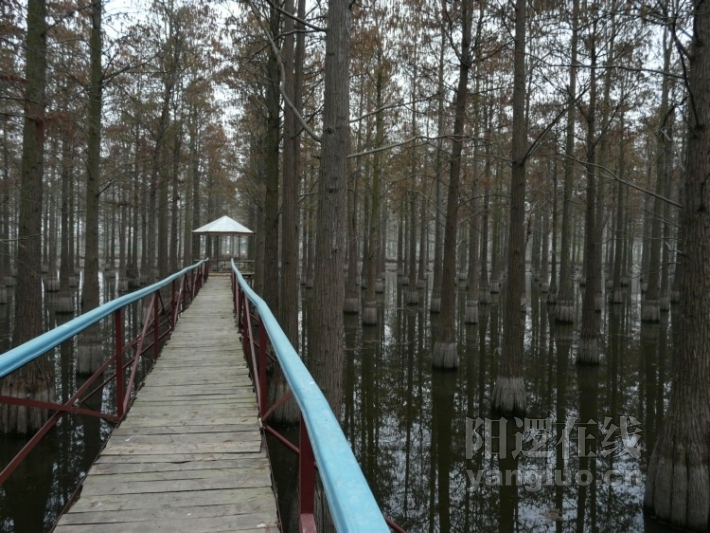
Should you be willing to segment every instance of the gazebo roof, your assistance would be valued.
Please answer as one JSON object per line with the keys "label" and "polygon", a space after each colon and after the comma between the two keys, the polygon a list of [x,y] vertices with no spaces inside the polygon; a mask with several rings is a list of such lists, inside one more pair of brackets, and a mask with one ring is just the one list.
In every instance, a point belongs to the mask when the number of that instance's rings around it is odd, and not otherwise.
{"label": "gazebo roof", "polygon": [[193,233],[211,235],[250,235],[255,233],[228,216],[225,215],[218,219],[217,219],[194,230]]}

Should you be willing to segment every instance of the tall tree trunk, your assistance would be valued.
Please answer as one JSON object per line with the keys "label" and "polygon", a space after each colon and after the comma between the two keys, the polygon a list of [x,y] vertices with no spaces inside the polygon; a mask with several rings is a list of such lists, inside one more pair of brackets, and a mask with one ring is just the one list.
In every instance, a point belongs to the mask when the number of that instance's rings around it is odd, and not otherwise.
{"label": "tall tree trunk", "polygon": [[[419,217],[419,253],[417,270],[418,270],[416,286],[419,289],[424,289],[426,286],[426,280],[427,276],[426,271],[426,266],[428,262],[428,249],[427,245],[428,241],[428,226],[426,210],[426,197],[423,190],[422,192],[420,204]],[[424,180],[422,177],[422,190],[424,187]]]}
{"label": "tall tree trunk", "polygon": [[[12,342],[14,346],[18,346],[42,333],[42,301],[40,276],[43,174],[43,158],[45,135],[45,97],[47,58],[46,27],[46,6],[44,0],[28,0],[25,75],[24,115],[20,191],[17,263],[18,267],[16,294],[15,323]],[[43,356],[27,364],[0,381],[0,394],[43,401],[52,401],[54,393],[53,364],[48,356]],[[2,404],[0,408],[0,433],[28,434],[36,430],[46,421],[49,413],[45,410]]]}
{"label": "tall tree trunk", "polygon": [[456,91],[453,139],[451,157],[444,241],[442,279],[441,324],[439,331],[435,333],[432,351],[433,367],[443,369],[454,369],[458,367],[458,355],[455,328],[456,296],[455,289],[456,263],[456,247],[458,216],[462,142],[471,57],[470,49],[473,11],[473,0],[463,0],[461,5],[462,29],[461,49],[458,86]]}
{"label": "tall tree trunk", "polygon": [[556,304],[557,300],[558,284],[558,248],[557,244],[558,212],[558,170],[557,166],[558,158],[554,159],[552,173],[553,180],[552,190],[553,188],[552,198],[552,232],[550,252],[551,258],[551,268],[550,281],[547,299],[547,304]]}
{"label": "tall tree trunk", "polygon": [[572,323],[575,317],[574,292],[571,271],[574,258],[570,257],[573,227],[572,214],[572,191],[574,184],[574,158],[575,108],[577,77],[577,56],[578,34],[579,0],[573,0],[571,17],[572,30],[570,44],[571,54],[569,74],[569,93],[567,99],[567,116],[563,192],[563,205],[561,239],[560,251],[559,290],[555,312],[556,322]]}
{"label": "tall tree trunk", "polygon": [[[590,51],[590,80],[589,101],[586,113],[587,131],[587,150],[586,173],[587,182],[586,199],[584,257],[586,277],[586,284],[583,296],[582,311],[582,320],[579,344],[577,352],[577,362],[587,364],[599,364],[598,333],[595,301],[601,280],[599,271],[601,267],[601,244],[596,225],[601,222],[597,219],[596,148],[598,139],[596,137],[597,79],[596,19],[592,24],[592,34],[589,39]],[[592,13],[591,17],[596,17],[596,13]]]}
{"label": "tall tree trunk", "polygon": [[181,152],[182,148],[182,122],[176,125],[173,152],[173,162],[171,174],[171,214],[170,239],[169,267],[168,273],[175,273],[178,269],[178,264],[179,246],[180,240],[178,232],[179,198],[180,199],[179,181]]}
{"label": "tall tree trunk", "polygon": [[[478,172],[474,171],[474,176],[471,191],[472,202],[471,203],[471,214],[469,220],[469,249],[466,306],[464,320],[466,324],[478,324],[479,273],[478,263],[479,257],[479,235],[478,220],[479,214],[478,210],[479,202],[477,197],[479,181],[478,176]],[[474,158],[474,166],[478,163],[479,156],[477,149]]]}
{"label": "tall tree trunk", "polygon": [[[344,314],[360,314],[360,304],[358,278],[358,265],[359,259],[358,234],[359,186],[362,169],[362,157],[356,157],[352,186],[348,189],[348,260],[346,290],[344,305]],[[361,77],[360,90],[360,96],[358,108],[358,116],[365,115],[364,106],[364,77]],[[361,121],[358,127],[356,138],[357,147],[356,152],[361,152],[363,148],[363,122]],[[365,276],[364,270],[361,275]]]}
{"label": "tall tree trunk", "polygon": [[675,352],[671,393],[669,409],[649,464],[644,503],[646,509],[664,521],[678,527],[695,531],[707,531],[710,526],[710,447],[710,351],[710,277],[707,272],[710,260],[710,190],[707,186],[710,165],[707,155],[710,144],[710,52],[707,47],[710,40],[710,4],[701,0],[695,0],[694,4],[694,28],[688,73],[689,109],[688,113],[689,135],[687,146],[684,208],[680,227],[683,275],[679,288],[681,295],[677,320],[673,328]]}
{"label": "tall tree trunk", "polygon": [[642,303],[641,314],[641,320],[645,322],[660,322],[661,255],[662,237],[663,202],[659,197],[665,193],[665,184],[669,177],[667,173],[670,164],[666,160],[666,139],[670,140],[669,117],[670,65],[671,46],[669,33],[671,29],[665,29],[663,34],[664,46],[664,74],[662,83],[660,107],[658,111],[659,127],[656,140],[656,196],[653,200],[653,211],[651,218],[649,265],[646,278],[648,286],[645,298]]}
{"label": "tall tree trunk", "polygon": [[[550,218],[549,215],[550,207],[554,208],[554,203],[553,206],[544,205],[542,210],[541,237],[541,264],[539,276],[539,281],[540,293],[547,293],[549,289],[549,223]],[[548,175],[554,172],[552,162],[548,162]]]}
{"label": "tall tree trunk", "polygon": [[[265,166],[264,229],[265,233],[263,298],[276,316],[280,316],[279,293],[279,166],[280,122],[280,94],[279,90],[280,76],[278,61],[275,51],[270,48],[268,63],[266,96],[267,114],[266,146],[264,155],[265,159]],[[273,39],[277,39],[279,31],[280,14],[275,4],[271,4],[270,23],[270,31]]]}
{"label": "tall tree trunk", "polygon": [[[406,301],[407,305],[418,305],[419,301],[419,294],[417,288],[417,265],[416,260],[417,238],[416,234],[417,222],[417,189],[420,180],[418,176],[419,172],[418,151],[415,145],[410,148],[410,184],[408,192],[409,206],[409,226],[407,270],[407,275],[409,279],[409,288]],[[412,73],[411,88],[412,107],[411,124],[412,130],[411,135],[413,139],[417,134],[416,94],[417,70],[415,65]],[[416,57],[413,60],[416,66]]]}
{"label": "tall tree trunk", "polygon": [[[299,236],[298,219],[299,215],[298,208],[300,170],[300,150],[299,131],[296,114],[286,105],[284,111],[283,162],[282,243],[282,261],[280,305],[280,323],[285,334],[294,347],[298,347],[298,317],[299,313],[298,290]],[[294,0],[285,0],[284,9],[287,14],[284,18],[284,29],[285,37],[283,49],[284,69],[284,84],[288,98],[301,113],[299,103],[301,91],[298,58],[294,44],[294,20],[288,14],[294,14]],[[288,392],[289,388],[281,369],[277,365],[269,383],[269,405],[272,405]],[[272,413],[272,421],[280,423],[297,423],[299,419],[297,404],[294,400],[290,400]]]}
{"label": "tall tree trunk", "polygon": [[493,392],[492,408],[503,414],[524,413],[526,408],[525,386],[522,375],[523,366],[522,361],[524,350],[524,324],[521,318],[521,298],[525,293],[525,231],[524,227],[525,211],[527,135],[524,114],[526,97],[525,86],[526,0],[516,0],[515,15],[514,74],[513,97],[512,155],[510,211],[508,251],[508,276],[504,312],[504,327],[505,335],[498,376]]}
{"label": "tall tree trunk", "polygon": [[[373,155],[372,179],[369,200],[370,211],[368,219],[367,244],[363,261],[363,273],[365,277],[365,293],[363,301],[362,325],[377,325],[377,314],[375,292],[377,261],[379,241],[380,188],[381,166],[381,153],[377,150]],[[375,78],[375,106],[377,110],[375,117],[375,147],[381,147],[384,141],[384,114],[381,108],[383,104],[384,69],[386,68],[381,57],[379,57]]]}
{"label": "tall tree trunk", "polygon": [[349,146],[349,84],[350,4],[344,0],[328,0],[328,25],[326,38],[322,152],[318,193],[317,233],[315,255],[315,275],[314,300],[319,304],[312,307],[309,323],[309,365],[315,381],[320,385],[337,419],[341,410],[341,375],[344,354],[343,350],[344,322],[343,317],[344,283],[345,220],[342,215],[347,207],[347,158]]}
{"label": "tall tree trunk", "polygon": [[[190,136],[190,151],[192,190],[192,223],[193,229],[199,228],[202,224],[201,211],[200,163],[198,143],[199,127],[199,117],[197,108],[193,106],[192,113]],[[197,234],[193,234],[191,247],[192,251],[192,256],[191,260],[201,257],[200,236]],[[254,279],[259,279],[256,275]]]}
{"label": "tall tree trunk", "polygon": [[[298,307],[299,219],[298,204],[300,172],[300,149],[299,128],[296,117],[292,110],[285,106],[284,113],[282,232],[281,309],[281,324],[284,332],[294,346],[298,346]],[[301,90],[303,53],[302,45],[296,50],[293,33],[295,28],[293,19],[287,15],[284,20],[284,31],[285,35],[283,56],[285,77],[284,82],[288,97],[300,113],[302,106]],[[284,8],[287,13],[294,13],[294,0],[286,0]],[[304,34],[300,30],[299,37]]]}
{"label": "tall tree trunk", "polygon": [[71,178],[72,156],[71,146],[72,132],[72,126],[70,125],[62,130],[62,165],[60,174],[61,186],[60,228],[61,234],[59,287],[60,293],[56,303],[57,312],[73,312],[73,304],[70,286],[70,277],[72,273],[72,268],[70,262],[70,242],[69,235],[71,231],[69,224],[69,191]]}
{"label": "tall tree trunk", "polygon": [[[671,297],[670,294],[670,272],[671,244],[672,232],[670,220],[671,215],[669,202],[663,202],[662,212],[663,222],[663,248],[661,266],[661,276],[659,306],[660,312],[666,312],[670,310]],[[674,128],[674,110],[670,110],[666,122],[666,128],[663,134],[663,147],[665,154],[665,166],[664,171],[665,175],[663,196],[670,199],[672,192],[673,158],[674,156],[673,132]]]}
{"label": "tall tree trunk", "polygon": [[[100,306],[99,282],[99,234],[100,196],[101,128],[101,114],[103,79],[101,60],[102,48],[101,20],[102,16],[102,0],[92,0],[90,11],[92,24],[90,44],[91,77],[89,91],[87,169],[85,212],[84,281],[81,304],[82,312],[86,312]],[[98,368],[104,360],[101,351],[101,333],[100,326],[96,325],[84,331],[80,338],[77,360],[77,372],[81,374],[90,374]]]}
{"label": "tall tree trunk", "polygon": [[443,268],[443,247],[444,219],[443,212],[444,208],[443,193],[443,176],[445,169],[443,143],[444,121],[444,101],[445,97],[444,82],[444,54],[446,39],[446,29],[444,13],[442,13],[442,22],[440,28],[440,41],[437,76],[437,115],[438,119],[437,130],[439,136],[435,159],[435,170],[436,174],[435,181],[435,204],[434,208],[435,216],[434,220],[435,228],[434,258],[432,290],[430,305],[430,313],[439,313],[441,309],[441,299]]}
{"label": "tall tree trunk", "polygon": [[617,186],[616,212],[615,223],[615,258],[614,256],[612,291],[610,301],[613,305],[623,303],[622,275],[624,252],[623,254],[624,231],[624,204],[626,191],[623,182],[620,180],[625,180],[625,139],[624,135],[625,129],[625,121],[623,109],[620,116],[620,125],[619,154],[618,158],[619,164],[618,174],[620,179]]}
{"label": "tall tree trunk", "polygon": [[89,90],[88,136],[87,159],[87,175],[85,209],[86,213],[85,236],[85,251],[84,284],[82,292],[82,311],[85,312],[99,306],[99,202],[100,176],[101,140],[102,68],[101,62],[102,48],[101,21],[102,15],[102,0],[93,0],[91,4],[91,15],[92,27],[90,41],[91,78]]}

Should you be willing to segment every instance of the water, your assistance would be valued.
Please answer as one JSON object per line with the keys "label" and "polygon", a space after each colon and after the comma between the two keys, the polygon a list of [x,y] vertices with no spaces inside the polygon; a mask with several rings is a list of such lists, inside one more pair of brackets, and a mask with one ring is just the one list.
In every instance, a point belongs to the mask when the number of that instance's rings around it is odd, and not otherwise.
{"label": "water", "polygon": [[[495,296],[491,306],[481,308],[478,325],[463,324],[465,293],[459,293],[458,333],[460,366],[454,373],[431,370],[431,336],[439,318],[419,306],[405,306],[407,288],[398,287],[395,275],[390,273],[379,306],[378,326],[362,328],[359,316],[346,316],[346,347],[342,425],[383,512],[410,532],[527,531],[583,532],[606,531],[658,532],[667,530],[642,514],[642,502],[646,469],[668,398],[672,347],[668,312],[660,325],[639,324],[640,294],[630,291],[624,305],[608,306],[599,317],[602,357],[600,366],[588,367],[575,365],[576,327],[556,325],[542,296],[528,278],[528,310],[522,317],[525,321],[524,373],[527,391],[529,424],[541,424],[541,431],[515,431],[515,419],[507,421],[508,431],[501,430],[501,422],[491,414],[490,398],[497,373],[503,324],[500,297]],[[495,477],[501,471],[518,471],[519,486]],[[476,438],[467,426],[467,416],[473,425],[480,420]],[[467,438],[473,450],[467,460]],[[560,471],[560,483],[556,482],[555,471]],[[310,295],[305,293],[306,311]]]}
{"label": "water", "polygon": [[[67,505],[110,435],[112,424],[93,416],[72,415],[63,417],[30,454],[0,489],[0,533],[40,533],[50,531],[63,508]],[[75,337],[42,357],[49,357],[54,367],[55,383],[55,398],[65,403],[85,381],[76,375],[76,355],[80,339]],[[9,349],[14,321],[12,314],[15,295],[14,288],[8,287],[9,304],[0,306],[0,353]],[[0,439],[0,467],[4,467],[30,438],[3,435]],[[71,314],[54,312],[52,304],[54,294],[45,294],[43,316],[45,330],[53,328],[73,318],[78,310]],[[84,407],[105,412],[114,412],[113,388],[109,385],[83,403]],[[129,335],[136,335],[140,326],[141,310],[139,304],[131,304],[124,313],[124,331]],[[100,277],[101,303],[117,297],[115,280]],[[104,349],[107,355],[111,354],[113,333],[112,320],[103,320],[101,330]],[[150,366],[148,361],[138,369],[141,379]],[[78,289],[73,294],[75,305],[79,300]]]}
{"label": "water", "polygon": [[[643,482],[650,454],[668,401],[672,351],[672,312],[664,314],[660,325],[639,324],[639,291],[629,291],[625,304],[606,307],[600,318],[602,361],[598,368],[575,365],[576,328],[556,325],[534,283],[528,282],[528,312],[521,316],[526,323],[525,374],[529,420],[550,420],[551,428],[534,434],[549,438],[539,457],[530,456],[532,432],[516,433],[513,419],[502,433],[499,423],[484,424],[490,418],[490,397],[497,372],[503,318],[498,296],[488,308],[480,308],[478,325],[463,324],[464,293],[459,294],[458,336],[460,347],[460,368],[452,373],[431,370],[431,337],[438,320],[421,306],[405,306],[406,288],[397,286],[395,274],[388,274],[385,294],[378,298],[379,325],[362,328],[359,316],[346,316],[346,346],[342,424],[377,500],[386,514],[410,532],[526,531],[541,532],[668,531],[642,513]],[[77,416],[65,418],[0,491],[0,531],[23,533],[47,532],[106,440],[111,425],[97,419]],[[53,353],[59,394],[66,398],[80,383],[71,376],[76,345],[70,342]],[[279,487],[295,488],[294,458],[269,442]],[[576,425],[573,419],[606,423],[609,430],[626,420],[626,450],[620,441],[621,429],[610,432],[606,443],[598,424]],[[498,483],[493,476],[500,469],[520,472],[520,486]],[[0,342],[7,342],[11,306],[0,306]],[[5,460],[24,440],[4,437],[0,443],[0,456]],[[294,494],[281,493],[283,522],[289,523]],[[546,483],[543,473],[558,469],[569,484]],[[304,333],[312,292],[304,290],[301,324]],[[467,418],[482,421],[477,438],[467,428]],[[598,457],[581,457],[578,438],[582,427],[586,453]],[[111,395],[109,391],[92,401],[110,406]],[[130,312],[131,328],[139,324],[140,308]],[[507,457],[499,458],[500,442],[507,443]],[[566,446],[555,444],[568,432],[570,439]],[[605,472],[620,472],[610,478],[613,483],[604,483]],[[517,445],[516,438],[520,438],[522,452],[512,457]],[[467,460],[467,438],[475,449]],[[467,471],[480,476],[477,487]],[[48,307],[46,320],[58,320]],[[574,477],[584,471],[580,484]]]}

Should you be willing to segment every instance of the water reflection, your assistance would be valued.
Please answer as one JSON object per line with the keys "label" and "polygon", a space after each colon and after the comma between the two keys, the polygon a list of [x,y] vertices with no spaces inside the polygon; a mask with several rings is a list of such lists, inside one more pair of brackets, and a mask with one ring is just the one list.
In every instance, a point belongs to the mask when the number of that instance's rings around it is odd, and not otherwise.
{"label": "water reflection", "polygon": [[[672,315],[665,314],[659,325],[639,324],[639,293],[629,291],[623,304],[608,305],[599,316],[601,364],[595,368],[575,365],[577,327],[556,324],[536,284],[528,284],[527,309],[520,319],[525,321],[525,372],[530,420],[550,420],[549,441],[543,456],[513,455],[516,444],[528,436],[513,418],[504,427],[492,425],[489,434],[498,449],[504,440],[506,457],[480,446],[467,460],[466,419],[490,418],[490,393],[497,373],[502,331],[501,296],[493,293],[490,306],[479,308],[479,324],[467,325],[463,322],[465,294],[461,285],[457,326],[461,367],[456,372],[434,372],[431,368],[431,334],[439,319],[421,306],[407,306],[405,292],[390,273],[384,294],[377,297],[378,325],[361,327],[359,316],[345,316],[346,355],[343,380],[343,428],[383,511],[410,532],[526,531],[557,532],[628,531],[658,533],[666,529],[642,515],[643,478],[669,393]],[[17,533],[47,531],[99,450],[111,427],[94,418],[66,417],[0,492],[0,530]],[[51,355],[56,371],[57,397],[68,399],[81,383],[76,376],[77,341],[64,344]],[[269,445],[279,487],[294,487],[295,457]],[[604,443],[608,430],[618,437],[624,418],[627,435],[640,430],[638,445],[611,449]],[[0,306],[0,341],[6,349],[13,322],[8,306]],[[295,495],[280,497],[282,521],[293,526]],[[303,292],[300,350],[307,346],[306,329],[311,292]],[[140,327],[142,311],[137,304],[126,313],[126,330],[135,334]],[[25,441],[5,437],[0,443],[0,456],[7,457]],[[497,482],[495,472],[519,471],[514,483]],[[621,472],[621,483],[595,483],[609,472]],[[72,317],[53,313],[48,305],[45,320],[55,324]],[[101,284],[104,299],[115,297],[115,283]],[[111,401],[111,389],[91,399],[95,405]],[[105,345],[111,342],[111,326],[102,330]]]}
{"label": "water reflection", "polygon": [[[0,531],[8,533],[39,533],[51,530],[58,515],[68,503],[110,434],[112,425],[96,417],[74,415],[64,416],[22,463],[0,490]],[[50,358],[54,368],[56,400],[66,402],[81,387],[85,379],[77,375],[77,357],[80,339],[74,337],[43,356]],[[79,289],[73,289],[72,297],[75,307],[72,313],[56,312],[53,305],[56,293],[45,293],[43,311],[44,328],[48,330],[65,323],[80,313],[76,306],[80,300]],[[0,306],[0,349],[3,353],[10,348],[13,325],[14,287],[8,287],[9,304]],[[94,410],[113,411],[115,390],[109,385],[86,400],[82,405]],[[0,441],[0,463],[3,468],[29,439],[4,435]],[[141,329],[142,311],[140,304],[136,303],[126,308],[123,314],[125,334],[133,338]],[[100,301],[103,303],[119,296],[117,279],[100,275]],[[113,320],[104,320],[100,329],[102,349],[106,358],[113,352]],[[145,359],[139,370],[140,379],[146,374],[151,362]]]}
{"label": "water reflection", "polygon": [[[480,309],[478,325],[467,325],[457,318],[460,366],[457,372],[433,372],[430,357],[431,329],[436,328],[438,318],[421,308],[404,305],[404,292],[389,275],[377,327],[360,327],[358,317],[346,317],[346,363],[345,368],[343,426],[382,510],[410,532],[525,531],[576,532],[607,531],[665,531],[664,527],[642,516],[643,477],[668,397],[669,359],[672,353],[669,316],[659,325],[639,325],[639,295],[628,293],[625,303],[606,307],[599,317],[601,361],[600,366],[576,366],[577,327],[557,324],[535,284],[528,284],[528,306],[521,319],[525,321],[526,349],[524,361],[530,420],[548,420],[551,425],[545,457],[489,453],[483,447],[466,460],[466,418],[490,418],[490,392],[496,376],[501,343],[502,319],[498,300]],[[493,434],[493,441],[526,441],[531,433],[510,420],[504,434]],[[512,484],[497,483],[491,472],[518,470]],[[465,287],[459,287],[459,318],[464,316]],[[478,484],[466,473],[486,472]]]}

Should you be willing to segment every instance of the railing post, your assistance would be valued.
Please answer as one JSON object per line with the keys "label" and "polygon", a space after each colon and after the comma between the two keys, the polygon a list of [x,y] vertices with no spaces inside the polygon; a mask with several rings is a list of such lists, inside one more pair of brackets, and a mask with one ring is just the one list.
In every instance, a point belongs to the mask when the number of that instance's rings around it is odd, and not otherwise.
{"label": "railing post", "polygon": [[232,274],[233,278],[235,315],[237,327],[241,334],[241,312],[242,302],[243,294],[242,296],[241,286],[240,288],[236,274],[233,272]]}
{"label": "railing post", "polygon": [[154,321],[153,326],[154,334],[153,357],[154,361],[158,359],[160,351],[159,348],[159,331],[160,327],[159,312],[159,305],[158,290],[153,295],[153,317]]}
{"label": "railing post", "polygon": [[266,329],[262,321],[260,319],[259,326],[259,362],[258,377],[260,386],[259,413],[260,416],[264,414],[268,408],[267,403],[267,388],[266,384],[267,370],[267,357],[266,352],[267,338]]}
{"label": "railing post", "polygon": [[116,383],[116,396],[117,415],[120,421],[124,415],[124,386],[123,363],[123,337],[122,316],[121,309],[117,309],[114,314],[115,330],[115,361]]}
{"label": "railing post", "polygon": [[301,533],[316,533],[314,514],[315,474],[315,461],[305,421],[301,413],[299,427],[299,524]]}
{"label": "railing post", "polygon": [[171,297],[170,320],[171,328],[174,329],[176,324],[176,316],[177,316],[175,312],[177,304],[176,280],[171,281]]}

